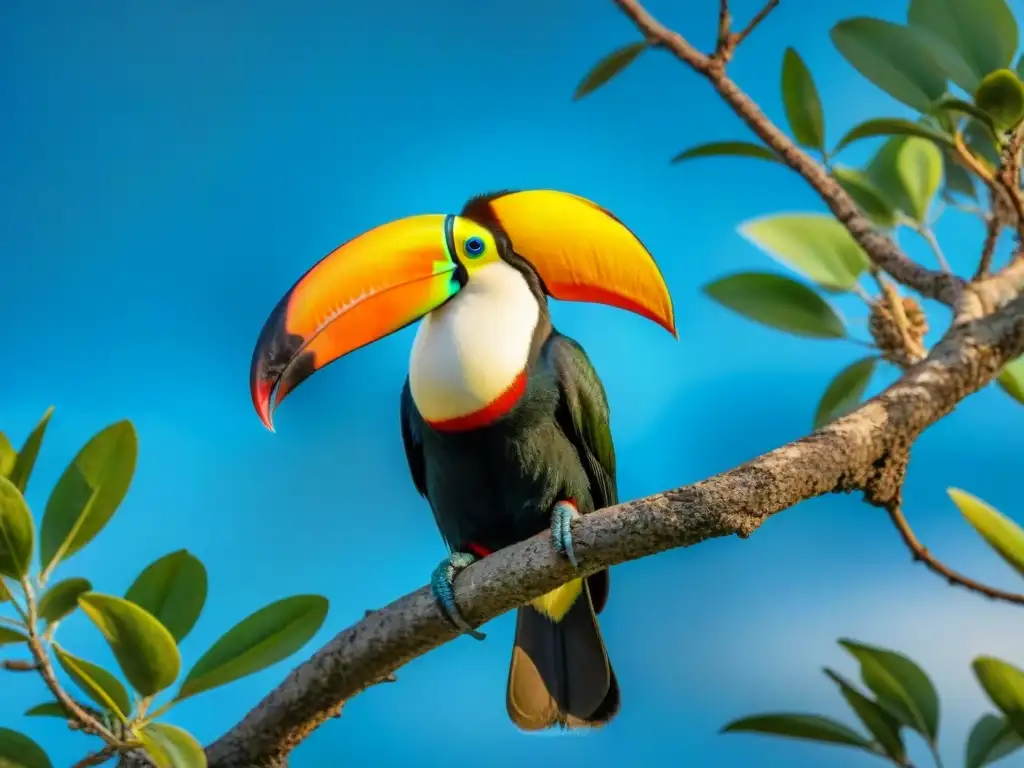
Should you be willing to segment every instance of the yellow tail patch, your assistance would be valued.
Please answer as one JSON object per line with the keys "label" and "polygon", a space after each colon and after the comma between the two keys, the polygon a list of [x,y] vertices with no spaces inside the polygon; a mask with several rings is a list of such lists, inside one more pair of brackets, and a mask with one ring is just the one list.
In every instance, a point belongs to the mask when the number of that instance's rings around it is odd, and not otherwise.
{"label": "yellow tail patch", "polygon": [[577,578],[534,600],[530,603],[537,611],[556,622],[560,622],[582,593],[582,579]]}

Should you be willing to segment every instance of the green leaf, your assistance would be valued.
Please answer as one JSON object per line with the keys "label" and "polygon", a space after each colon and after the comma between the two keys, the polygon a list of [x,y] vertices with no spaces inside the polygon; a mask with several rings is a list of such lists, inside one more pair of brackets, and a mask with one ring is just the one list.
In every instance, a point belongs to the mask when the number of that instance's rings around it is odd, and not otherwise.
{"label": "green leaf", "polygon": [[49,498],[41,526],[40,553],[43,570],[50,570],[60,561],[80,550],[100,532],[125,497],[134,473],[138,449],[136,432],[130,421],[121,421],[107,427],[94,436],[77,454],[58,481]]}
{"label": "green leaf", "polygon": [[25,716],[32,716],[55,717],[63,719],[71,717],[70,713],[63,705],[56,701],[40,703],[25,711]]}
{"label": "green leaf", "polygon": [[837,165],[830,171],[836,180],[857,204],[867,218],[877,225],[887,229],[894,226],[898,221],[895,209],[890,203],[874,185],[870,178],[865,172],[843,166]]}
{"label": "green leaf", "polygon": [[789,278],[774,274],[749,272],[726,276],[705,286],[703,291],[716,302],[756,322],[800,336],[827,339],[843,338],[846,334],[843,322],[829,304],[810,288]]}
{"label": "green leaf", "polygon": [[811,74],[800,56],[794,48],[790,47],[785,50],[782,71],[781,84],[782,96],[788,122],[797,142],[806,147],[824,150],[824,117],[819,95]]}
{"label": "green leaf", "polygon": [[965,768],[982,768],[999,760],[1024,746],[1024,739],[1014,731],[1005,719],[991,714],[986,714],[979,719],[970,733],[966,747]]}
{"label": "green leaf", "polygon": [[883,143],[866,167],[865,173],[875,187],[894,209],[911,218],[915,206],[905,186],[899,163],[900,154],[903,147],[910,138],[906,136],[893,136]]}
{"label": "green leaf", "polygon": [[81,609],[100,631],[110,646],[125,676],[134,689],[145,697],[152,696],[170,686],[178,678],[181,662],[179,651],[172,635],[158,619],[144,609],[127,600],[114,596],[91,592],[78,598]]}
{"label": "green leaf", "polygon": [[814,417],[813,428],[816,429],[848,412],[861,401],[875,368],[877,357],[871,356],[855,362],[843,369],[833,378],[823,394]]}
{"label": "green leaf", "polygon": [[855,141],[883,136],[914,136],[931,140],[940,145],[953,147],[953,137],[945,132],[921,123],[900,118],[877,118],[868,120],[856,126],[847,133],[836,146],[832,153],[837,152]]}
{"label": "green leaf", "polygon": [[949,488],[947,493],[967,520],[997,554],[1022,575],[1024,575],[1024,530],[1014,522],[980,499],[959,489]]}
{"label": "green leaf", "polygon": [[143,570],[125,594],[125,598],[146,610],[160,620],[178,643],[190,632],[201,614],[207,595],[207,572],[202,563],[186,550],[178,550],[158,559]]}
{"label": "green leaf", "polygon": [[3,578],[0,576],[0,603],[11,602],[13,598],[10,591],[5,583]]}
{"label": "green leaf", "polygon": [[974,94],[974,100],[979,109],[990,116],[997,129],[1006,130],[1016,127],[1024,117],[1024,86],[1014,71],[1007,69],[999,69],[989,74],[982,80]]}
{"label": "green leaf", "polygon": [[999,165],[1000,159],[1000,150],[995,137],[988,126],[974,119],[969,119],[963,130],[964,142],[990,171]]}
{"label": "green leaf", "polygon": [[983,123],[992,130],[996,130],[995,122],[992,115],[972,103],[959,99],[947,94],[938,100],[933,108],[933,112],[943,112],[943,113],[964,115],[968,116]]}
{"label": "green leaf", "polygon": [[740,233],[758,248],[825,288],[843,291],[850,289],[869,264],[867,256],[842,224],[830,215],[812,213],[771,215],[745,222],[739,226]]}
{"label": "green leaf", "polygon": [[902,723],[922,734],[932,745],[936,741],[939,728],[939,698],[934,686],[926,673],[914,662],[903,654],[845,639],[838,642],[860,662],[863,682],[875,695],[879,703]]}
{"label": "green leaf", "polygon": [[27,736],[16,731],[6,728],[0,728],[0,767],[5,768],[52,768],[52,763],[44,750],[37,743]]}
{"label": "green leaf", "polygon": [[0,625],[0,646],[10,644],[24,643],[28,641],[27,635],[19,630],[2,625]]}
{"label": "green leaf", "polygon": [[908,21],[912,27],[929,32],[928,45],[934,59],[952,80],[967,92],[971,92],[980,80],[993,71],[1009,65],[1018,45],[1018,29],[1013,13],[1003,0],[911,0],[908,12]]}
{"label": "green leaf", "polygon": [[903,142],[897,157],[897,168],[912,209],[908,212],[917,223],[925,223],[933,199],[941,186],[943,166],[941,151],[932,141],[916,137],[909,137]]}
{"label": "green leaf", "polygon": [[842,695],[856,715],[871,733],[887,755],[902,764],[905,757],[905,748],[897,720],[876,702],[866,697],[840,675],[827,667],[825,672],[838,686]]}
{"label": "green leaf", "polygon": [[78,598],[86,592],[91,591],[92,585],[88,579],[77,577],[63,580],[52,585],[42,596],[39,601],[38,610],[40,617],[52,624],[64,618],[78,607]]}
{"label": "green leaf", "polygon": [[1024,672],[1008,663],[990,656],[978,656],[971,665],[980,684],[991,701],[1006,717],[1007,721],[1019,736],[1024,736]]}
{"label": "green leaf", "polygon": [[849,746],[870,750],[871,742],[843,724],[826,717],[795,713],[774,713],[747,717],[734,721],[723,728],[722,733],[743,732],[767,734]]}
{"label": "green leaf", "polygon": [[17,455],[14,465],[9,475],[11,482],[24,494],[36,462],[47,426],[54,410],[51,405],[46,411],[40,421],[26,439]]}
{"label": "green leaf", "polygon": [[741,141],[720,141],[718,142],[711,142],[687,149],[672,158],[671,163],[678,163],[690,159],[720,156],[727,156],[744,157],[779,162],[779,157],[769,148],[762,145]]}
{"label": "green leaf", "polygon": [[1024,78],[1024,54],[1018,60],[1015,70],[1019,78]]}
{"label": "green leaf", "polygon": [[16,486],[6,478],[0,477],[0,575],[20,579],[27,574],[31,563],[35,531],[33,520],[26,501]]}
{"label": "green leaf", "polygon": [[911,28],[875,18],[858,17],[842,21],[833,27],[830,34],[833,43],[846,60],[866,78],[894,98],[920,111],[925,111],[946,90],[946,78],[939,70],[925,43]]}
{"label": "green leaf", "polygon": [[959,194],[971,199],[977,199],[977,193],[974,176],[958,162],[948,150],[943,150],[943,159],[944,165],[943,174],[945,181],[944,190],[946,194]]}
{"label": "green leaf", "polygon": [[1018,357],[1006,365],[1001,372],[997,380],[998,385],[1008,394],[1020,403],[1024,404],[1024,357]]}
{"label": "green leaf", "polygon": [[176,698],[180,700],[228,683],[266,668],[297,651],[309,641],[322,625],[328,610],[328,599],[315,595],[298,595],[274,602],[248,616],[223,635],[196,663],[188,674]]}
{"label": "green leaf", "polygon": [[82,691],[105,711],[112,712],[124,720],[132,709],[129,695],[119,680],[111,673],[99,666],[70,654],[57,644],[52,643],[53,650],[59,664],[64,671]]}
{"label": "green leaf", "polygon": [[635,42],[623,46],[615,50],[599,61],[580,82],[576,89],[573,99],[577,100],[601,87],[631,64],[648,46],[645,42]]}
{"label": "green leaf", "polygon": [[17,452],[13,447],[4,433],[0,432],[0,476],[9,477],[17,457]]}
{"label": "green leaf", "polygon": [[154,722],[146,725],[140,733],[140,738],[147,753],[157,768],[206,768],[207,762],[202,745],[188,732],[178,727],[164,723]]}

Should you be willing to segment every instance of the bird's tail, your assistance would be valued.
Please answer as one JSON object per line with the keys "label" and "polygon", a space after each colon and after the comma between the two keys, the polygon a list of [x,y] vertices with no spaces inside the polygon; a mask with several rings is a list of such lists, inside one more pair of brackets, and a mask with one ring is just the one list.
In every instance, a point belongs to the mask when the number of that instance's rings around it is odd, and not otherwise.
{"label": "bird's tail", "polygon": [[518,610],[515,637],[507,689],[507,707],[510,718],[520,729],[534,731],[558,725],[566,728],[597,727],[608,723],[619,710],[620,701],[618,684],[600,633],[595,610],[601,611],[607,596],[608,574],[604,571],[585,580],[577,579],[547,594]]}

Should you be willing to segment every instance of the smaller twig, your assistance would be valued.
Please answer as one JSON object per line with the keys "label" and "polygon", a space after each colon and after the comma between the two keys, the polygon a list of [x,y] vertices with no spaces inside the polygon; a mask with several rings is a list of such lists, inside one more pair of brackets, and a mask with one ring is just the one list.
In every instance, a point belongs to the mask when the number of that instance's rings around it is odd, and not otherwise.
{"label": "smaller twig", "polygon": [[74,764],[73,768],[88,768],[91,766],[96,766],[101,765],[117,755],[117,750],[113,747],[108,745],[102,749],[86,756],[81,760]]}
{"label": "smaller twig", "polygon": [[717,40],[715,50],[708,59],[718,63],[719,68],[729,61],[736,49],[779,4],[781,0],[769,0],[765,6],[759,11],[743,29],[735,33],[731,31],[732,18],[729,6],[729,0],[720,0],[720,5]]}
{"label": "smaller twig", "polygon": [[737,46],[745,40],[755,29],[779,4],[781,0],[770,0],[751,20],[746,27],[734,36],[734,40],[733,47]]}
{"label": "smaller twig", "polygon": [[998,217],[993,214],[989,214],[986,221],[986,234],[981,255],[977,269],[973,277],[974,281],[987,277],[991,269],[991,265],[1001,228],[1001,223]]}
{"label": "smaller twig", "polygon": [[721,54],[730,46],[731,30],[731,15],[729,7],[729,0],[720,0],[718,33],[715,52]]}
{"label": "smaller twig", "polygon": [[935,256],[941,270],[949,274],[952,271],[938,241],[930,227],[926,225],[919,225],[914,228],[918,233],[928,244]]}
{"label": "smaller twig", "polygon": [[23,660],[5,660],[0,663],[0,668],[1,668],[7,671],[18,672],[31,672],[39,669],[39,665],[31,661]]}
{"label": "smaller twig", "polygon": [[921,544],[898,506],[894,505],[887,509],[889,516],[904,542],[911,552],[914,560],[921,562],[932,571],[944,577],[950,585],[960,586],[995,600],[1024,605],[1024,594],[1013,593],[989,586],[969,578],[950,568],[930,554],[929,550]]}

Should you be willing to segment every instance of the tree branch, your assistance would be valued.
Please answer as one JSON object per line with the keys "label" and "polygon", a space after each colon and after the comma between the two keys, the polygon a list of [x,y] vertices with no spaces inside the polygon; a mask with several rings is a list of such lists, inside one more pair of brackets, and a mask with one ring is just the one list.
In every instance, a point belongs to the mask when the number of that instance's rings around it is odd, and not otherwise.
{"label": "tree branch", "polygon": [[965,576],[947,566],[932,555],[916,536],[898,505],[891,505],[888,510],[889,516],[904,542],[912,554],[914,560],[924,563],[929,569],[945,578],[951,585],[960,586],[990,598],[1024,606],[1024,594],[1014,593],[989,586]]}
{"label": "tree branch", "polygon": [[899,282],[913,289],[922,295],[952,306],[956,304],[966,284],[963,279],[950,273],[925,268],[907,257],[892,239],[878,231],[860,211],[855,202],[829,174],[825,168],[802,150],[762,112],[758,105],[725,74],[724,62],[702,53],[680,35],[661,24],[635,0],[613,0],[653,45],[663,47],[709,81],[722,98],[761,140],[779,155],[784,163],[803,177],[816,191],[834,215],[847,229],[873,262]]}
{"label": "tree branch", "polygon": [[[889,509],[898,505],[910,447],[923,430],[952,411],[960,400],[989,383],[1009,360],[1024,352],[1024,298],[1018,298],[991,316],[951,328],[925,361],[911,368],[897,383],[853,412],[810,435],[704,481],[589,514],[573,523],[574,543],[585,573],[678,547],[691,546],[712,538],[735,535],[745,539],[770,516],[803,500],[833,492],[863,491],[867,502]],[[318,726],[339,714],[346,701],[412,660],[458,636],[425,587],[368,616],[339,634],[294,671],[235,727],[207,749],[210,768],[279,768],[291,751]],[[568,562],[554,551],[547,536],[542,534],[482,559],[460,574],[455,587],[459,609],[474,627],[567,582],[574,574]]]}

